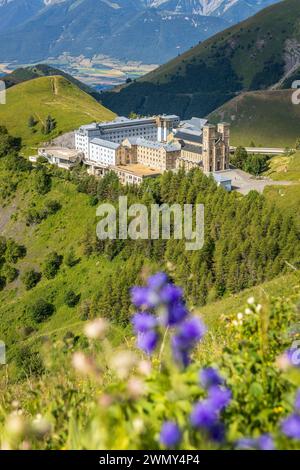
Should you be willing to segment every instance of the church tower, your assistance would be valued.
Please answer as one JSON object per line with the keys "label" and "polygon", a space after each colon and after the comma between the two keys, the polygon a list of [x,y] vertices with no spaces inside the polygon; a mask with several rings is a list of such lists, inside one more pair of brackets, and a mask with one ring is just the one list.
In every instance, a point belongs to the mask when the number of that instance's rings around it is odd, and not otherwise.
{"label": "church tower", "polygon": [[203,169],[204,173],[209,173],[214,171],[215,152],[216,132],[216,125],[208,124],[203,127]]}
{"label": "church tower", "polygon": [[226,123],[219,123],[218,126],[218,133],[224,144],[222,154],[222,170],[230,169],[229,168],[230,147],[230,124]]}

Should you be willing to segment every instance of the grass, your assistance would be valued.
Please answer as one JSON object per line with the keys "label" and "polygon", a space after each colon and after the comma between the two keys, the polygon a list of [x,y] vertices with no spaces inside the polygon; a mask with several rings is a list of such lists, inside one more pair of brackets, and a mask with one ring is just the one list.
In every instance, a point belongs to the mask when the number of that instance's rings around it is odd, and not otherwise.
{"label": "grass", "polygon": [[292,103],[292,90],[277,90],[275,91],[260,91],[244,93],[225,104],[209,115],[209,119],[213,122],[225,121],[231,123],[231,141],[232,145],[237,146],[241,145],[247,147],[253,141],[256,146],[271,147],[288,147],[293,148],[297,139],[300,134],[299,129],[300,107]]}
{"label": "grass", "polygon": [[273,201],[283,211],[295,219],[300,229],[300,209],[299,211],[300,203],[300,152],[296,152],[293,156],[281,156],[275,157],[270,160],[270,169],[266,173],[266,175],[276,181],[290,181],[294,184],[290,186],[270,186],[265,188],[264,194],[268,199]]}
{"label": "grass", "polygon": [[[89,95],[82,91],[77,86],[60,76],[54,76],[52,77],[42,77],[19,84],[7,90],[7,101],[6,105],[0,107],[0,124],[5,125],[11,134],[22,138],[23,143],[25,146],[34,148],[42,142],[74,129],[81,125],[96,121],[103,121],[112,119],[115,115],[101,105]],[[41,131],[43,125],[48,115],[56,119],[57,127],[50,135],[45,136]],[[32,129],[28,127],[28,120],[31,115],[36,119],[37,125]]]}

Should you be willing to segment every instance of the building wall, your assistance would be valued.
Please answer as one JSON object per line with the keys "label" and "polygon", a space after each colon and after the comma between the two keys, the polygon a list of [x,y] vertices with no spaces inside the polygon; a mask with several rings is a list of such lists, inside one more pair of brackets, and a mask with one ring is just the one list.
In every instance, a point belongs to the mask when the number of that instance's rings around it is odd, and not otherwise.
{"label": "building wall", "polygon": [[163,147],[156,148],[143,146],[137,146],[137,162],[143,165],[163,172],[169,170],[176,168],[176,161],[180,156],[180,150],[174,151],[168,151]]}
{"label": "building wall", "polygon": [[113,165],[114,167],[117,163],[117,149],[113,149],[97,144],[91,142],[90,145],[89,160],[93,162],[95,162],[102,166],[107,167]]}
{"label": "building wall", "polygon": [[227,124],[219,124],[218,127],[212,125],[208,125],[204,126],[203,131],[203,145],[202,149],[203,157],[203,166],[204,172],[210,172],[221,171],[225,170],[229,168],[230,142],[230,126]]}

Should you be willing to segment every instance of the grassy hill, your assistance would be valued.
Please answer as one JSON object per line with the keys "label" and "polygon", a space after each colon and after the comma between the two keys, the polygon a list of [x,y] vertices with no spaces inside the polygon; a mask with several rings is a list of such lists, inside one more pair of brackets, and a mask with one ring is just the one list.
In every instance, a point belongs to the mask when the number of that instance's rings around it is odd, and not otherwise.
{"label": "grassy hill", "polygon": [[265,188],[264,195],[270,200],[274,201],[278,207],[295,218],[299,228],[300,226],[300,213],[299,209],[300,205],[300,151],[291,156],[280,156],[272,158],[270,162],[270,168],[266,175],[277,181],[290,181],[294,184],[287,186],[278,187],[272,186]]}
{"label": "grassy hill", "polygon": [[[81,90],[63,77],[59,76],[43,77],[21,83],[7,90],[7,101],[6,105],[0,107],[0,124],[6,126],[9,132],[14,136],[21,137],[24,145],[34,147],[40,143],[72,130],[83,124],[89,123],[93,121],[98,121],[109,120],[114,117],[113,113],[98,103],[90,96]],[[45,136],[42,132],[42,127],[48,115],[50,115],[56,120],[56,129],[50,134]],[[28,120],[31,115],[34,117],[37,123],[33,129],[28,126]]]}
{"label": "grassy hill", "polygon": [[293,148],[297,139],[300,134],[299,128],[300,116],[300,107],[292,103],[292,90],[269,90],[243,93],[223,105],[209,115],[209,120],[213,122],[227,121],[231,123],[231,139],[232,145],[239,146],[249,146],[252,141],[257,146],[284,147]]}
{"label": "grassy hill", "polygon": [[63,77],[91,96],[98,100],[100,98],[100,94],[95,90],[86,85],[80,81],[76,79],[71,75],[62,71],[62,70],[55,68],[46,64],[37,64],[32,66],[17,68],[12,72],[5,75],[0,79],[5,82],[7,89],[13,86],[36,78],[52,76],[61,76]]}
{"label": "grassy hill", "polygon": [[266,89],[276,84],[294,70],[295,60],[299,62],[299,55],[296,45],[300,37],[298,22],[300,11],[300,4],[298,0],[286,0],[270,7],[247,20],[212,37],[150,73],[135,82],[113,91],[102,94],[102,102],[111,109],[120,114],[127,114],[134,111],[144,114],[170,112],[179,114],[183,117],[190,117],[194,115],[205,116],[221,105],[243,91]]}

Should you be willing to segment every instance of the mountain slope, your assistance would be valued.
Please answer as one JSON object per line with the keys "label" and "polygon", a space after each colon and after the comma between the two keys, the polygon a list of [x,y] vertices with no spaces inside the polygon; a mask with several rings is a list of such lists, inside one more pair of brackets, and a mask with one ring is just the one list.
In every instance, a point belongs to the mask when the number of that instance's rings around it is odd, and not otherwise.
{"label": "mountain slope", "polygon": [[[83,124],[97,120],[101,121],[113,118],[114,114],[99,104],[90,96],[83,92],[64,78],[59,76],[45,77],[39,78],[14,86],[7,91],[7,104],[0,107],[0,124],[6,126],[11,134],[20,137],[25,145],[37,145],[42,141],[48,140],[56,136],[61,133],[67,132]],[[49,113],[56,120],[57,126],[53,133],[46,136],[42,134],[41,129]],[[32,115],[38,123],[33,130],[28,125],[28,118]]]}
{"label": "mountain slope", "polygon": [[300,106],[292,104],[292,90],[269,90],[267,91],[260,91],[243,93],[228,102],[209,115],[209,120],[212,122],[226,121],[231,123],[231,136],[233,145],[249,146],[252,141],[257,146],[284,147],[290,147],[294,148],[296,140],[300,135],[299,125],[300,119]]}
{"label": "mountain slope", "polygon": [[46,60],[51,57],[57,57],[65,52],[73,56],[83,55],[90,58],[95,55],[104,54],[126,61],[131,60],[140,60],[146,63],[162,63],[228,26],[245,18],[266,6],[279,0],[155,0],[117,0],[113,1],[105,0],[35,0],[31,6],[29,0],[11,0],[0,5],[1,17],[6,19],[0,20],[0,61],[5,62],[16,61],[23,64]]}
{"label": "mountain slope", "polygon": [[41,77],[50,76],[61,76],[65,78],[86,93],[98,100],[100,99],[100,94],[95,90],[86,85],[80,81],[76,79],[71,75],[62,71],[62,70],[52,67],[46,64],[37,64],[37,65],[20,68],[15,69],[14,71],[1,77],[1,80],[5,82],[7,88],[9,88],[20,83],[37,78]]}
{"label": "mountain slope", "polygon": [[300,35],[298,24],[300,12],[300,4],[298,0],[286,0],[264,10],[253,17],[240,24],[230,28],[188,51],[184,54],[153,71],[134,83],[128,85],[119,90],[103,93],[102,98],[102,103],[119,113],[124,114],[134,111],[145,114],[150,113],[175,112],[184,117],[189,117],[193,115],[206,115],[242,91],[261,89],[266,89],[277,83],[287,72],[300,63],[300,55],[299,51]]}

